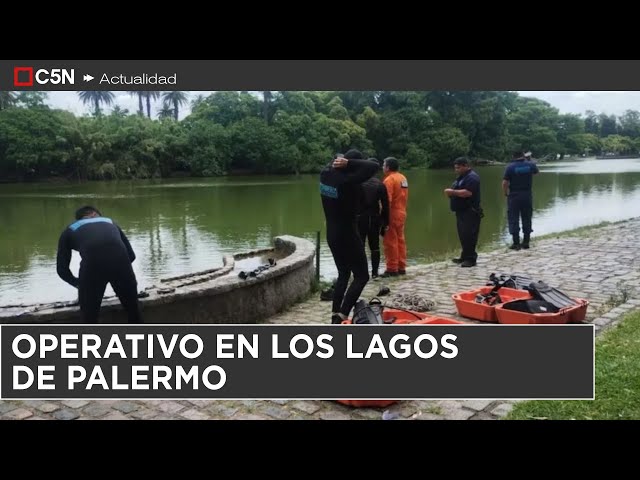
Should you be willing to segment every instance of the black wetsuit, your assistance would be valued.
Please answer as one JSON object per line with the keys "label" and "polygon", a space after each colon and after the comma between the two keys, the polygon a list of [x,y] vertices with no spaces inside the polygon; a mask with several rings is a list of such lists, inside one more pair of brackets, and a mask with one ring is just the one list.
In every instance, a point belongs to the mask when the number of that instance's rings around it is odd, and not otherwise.
{"label": "black wetsuit", "polygon": [[[350,159],[346,168],[339,169],[333,168],[331,164],[324,168],[320,175],[320,192],[326,220],[327,232],[327,241],[332,253],[338,272],[338,278],[335,286],[333,300],[333,312],[348,316],[369,279],[367,261],[363,243],[357,230],[356,217],[359,207],[361,191],[360,184],[375,174],[379,167],[377,162],[360,159]],[[347,290],[347,285],[352,271],[355,278]]]}
{"label": "black wetsuit", "polygon": [[[128,315],[129,323],[141,323],[138,302],[136,277],[131,264],[135,259],[135,254],[123,231],[107,217],[96,217],[78,220],[65,229],[59,239],[57,258],[57,273],[64,281],[78,288],[78,295],[83,323],[97,323],[102,300],[107,283],[110,283]],[[78,278],[74,277],[69,268],[72,250],[80,251],[81,260]]]}
{"label": "black wetsuit", "polygon": [[387,190],[385,186],[381,180],[374,176],[362,184],[362,193],[360,203],[360,212],[358,215],[358,225],[359,233],[363,243],[368,240],[371,256],[372,275],[377,277],[380,260],[380,235],[382,227],[389,225],[389,204]]}

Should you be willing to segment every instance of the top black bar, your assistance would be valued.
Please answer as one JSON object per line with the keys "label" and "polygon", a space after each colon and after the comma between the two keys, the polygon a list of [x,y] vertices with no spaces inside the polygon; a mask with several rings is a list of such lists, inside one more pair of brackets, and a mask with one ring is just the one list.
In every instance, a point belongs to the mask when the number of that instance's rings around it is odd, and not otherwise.
{"label": "top black bar", "polygon": [[239,90],[255,91],[268,90],[457,90],[638,90],[640,71],[640,60],[59,60],[1,60],[0,65],[0,90],[76,91],[83,90],[127,91],[132,90],[188,90],[192,91]]}

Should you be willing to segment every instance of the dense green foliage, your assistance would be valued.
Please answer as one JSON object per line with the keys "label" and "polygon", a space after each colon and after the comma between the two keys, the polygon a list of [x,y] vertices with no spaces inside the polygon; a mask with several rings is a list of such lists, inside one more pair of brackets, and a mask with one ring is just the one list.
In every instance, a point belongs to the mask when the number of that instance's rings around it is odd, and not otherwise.
{"label": "dense green foliage", "polygon": [[[507,161],[513,149],[531,150],[536,158],[602,153],[631,154],[640,151],[640,112],[630,110],[618,118],[588,111],[584,116],[562,114],[543,100],[523,97],[513,92],[456,92],[442,91],[406,92],[226,92],[191,98],[184,92],[165,92],[158,119],[151,119],[151,101],[160,98],[160,92],[139,92],[139,110],[131,114],[116,105],[107,116],[100,108],[114,103],[112,92],[79,92],[80,99],[91,107],[91,116],[78,117],[65,111],[53,110],[46,106],[46,94],[39,92],[0,92],[0,180],[40,179],[54,176],[72,179],[114,179],[164,177],[175,175],[212,176],[239,173],[303,173],[319,171],[335,153],[354,147],[379,158],[395,155],[404,167],[444,167],[461,154],[480,160]],[[178,122],[178,109],[191,102],[192,113]]]}

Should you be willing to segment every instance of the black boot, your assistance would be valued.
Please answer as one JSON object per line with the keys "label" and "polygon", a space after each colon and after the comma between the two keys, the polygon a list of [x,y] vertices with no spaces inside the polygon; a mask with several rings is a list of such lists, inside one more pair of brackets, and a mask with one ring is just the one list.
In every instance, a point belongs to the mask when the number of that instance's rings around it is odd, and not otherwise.
{"label": "black boot", "polygon": [[333,313],[331,319],[331,324],[337,325],[338,324],[342,324],[342,321],[346,319],[347,317],[339,313]]}
{"label": "black boot", "polygon": [[509,248],[513,250],[520,250],[521,246],[520,245],[520,241],[519,234],[514,234],[512,235],[513,241],[513,243]]}
{"label": "black boot", "polygon": [[379,275],[380,253],[379,249],[376,251],[372,251],[371,254],[372,274],[372,278],[377,278]]}
{"label": "black boot", "polygon": [[530,234],[524,234],[523,241],[521,247],[523,249],[529,249],[530,247]]}

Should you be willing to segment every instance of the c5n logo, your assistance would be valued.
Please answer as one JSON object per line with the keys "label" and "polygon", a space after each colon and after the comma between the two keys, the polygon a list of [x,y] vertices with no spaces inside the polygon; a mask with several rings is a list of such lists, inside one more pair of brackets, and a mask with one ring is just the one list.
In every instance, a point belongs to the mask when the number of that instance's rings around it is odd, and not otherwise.
{"label": "c5n logo", "polygon": [[60,84],[65,85],[74,85],[74,69],[65,69],[61,68],[43,69],[45,68],[35,69],[31,66],[27,67],[14,67],[14,87],[30,87],[34,85],[34,79],[36,84],[41,85],[51,84],[56,85]]}

